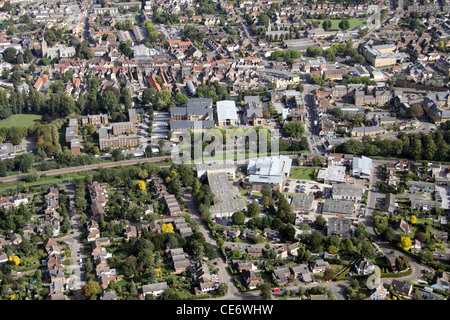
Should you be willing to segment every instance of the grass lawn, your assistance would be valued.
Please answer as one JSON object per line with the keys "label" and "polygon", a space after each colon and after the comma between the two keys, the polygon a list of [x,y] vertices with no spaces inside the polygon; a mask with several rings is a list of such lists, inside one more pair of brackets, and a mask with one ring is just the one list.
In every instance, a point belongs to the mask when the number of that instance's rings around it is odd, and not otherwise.
{"label": "grass lawn", "polygon": [[[350,24],[349,30],[351,30],[361,25],[365,24],[367,20],[365,19],[351,18],[346,20],[350,21],[349,22],[349,26]],[[337,31],[341,30],[339,27],[339,23],[343,20],[339,19],[335,20],[331,19],[332,24],[330,30],[328,31]],[[320,20],[320,27],[322,27],[322,24],[324,20]],[[312,20],[318,20],[316,19],[310,19],[306,21],[309,23]]]}
{"label": "grass lawn", "polygon": [[314,180],[315,176],[315,170],[314,168],[302,167],[293,167],[291,168],[290,177],[292,179],[299,179],[310,180]]}
{"label": "grass lawn", "polygon": [[27,128],[36,123],[36,122],[41,120],[42,116],[34,114],[16,114],[18,115],[13,115],[10,117],[6,119],[0,120],[0,128],[22,127],[26,127]]}
{"label": "grass lawn", "polygon": [[73,181],[77,180],[82,179],[86,176],[82,175],[79,175],[73,174],[69,177],[66,173],[65,177],[58,178],[50,176],[48,177],[42,177],[38,179],[38,180],[34,182],[30,182],[18,181],[7,183],[1,185],[0,189],[1,193],[2,191],[11,190],[19,188],[24,188],[32,186],[37,186],[47,184],[53,184],[57,183]]}

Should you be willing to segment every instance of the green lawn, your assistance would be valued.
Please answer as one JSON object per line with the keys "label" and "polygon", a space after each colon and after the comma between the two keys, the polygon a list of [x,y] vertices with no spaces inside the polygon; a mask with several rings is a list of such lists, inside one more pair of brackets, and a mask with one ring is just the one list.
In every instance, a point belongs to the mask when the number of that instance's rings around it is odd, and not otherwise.
{"label": "green lawn", "polygon": [[[349,22],[349,26],[350,24],[349,30],[351,30],[361,25],[365,24],[367,20],[365,19],[351,18],[346,20],[350,21]],[[340,19],[336,19],[338,20],[331,20],[332,24],[331,27],[329,31],[335,31],[342,30],[339,28],[339,24],[342,20]],[[322,24],[324,20],[320,20],[320,26],[322,29]],[[310,19],[306,21],[309,23],[312,21],[310,20],[318,20],[316,19]]]}
{"label": "green lawn", "polygon": [[314,168],[302,167],[293,167],[291,168],[290,177],[292,179],[299,179],[310,180],[314,180],[315,176],[315,170]]}
{"label": "green lawn", "polygon": [[16,114],[18,115],[13,115],[10,117],[6,119],[0,120],[0,128],[21,127],[25,127],[27,128],[36,123],[36,122],[41,120],[42,116],[34,114]]}

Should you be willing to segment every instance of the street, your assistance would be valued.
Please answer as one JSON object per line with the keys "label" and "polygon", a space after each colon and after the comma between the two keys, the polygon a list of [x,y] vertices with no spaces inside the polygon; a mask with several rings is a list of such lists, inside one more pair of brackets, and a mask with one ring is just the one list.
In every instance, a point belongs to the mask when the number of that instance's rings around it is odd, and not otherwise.
{"label": "street", "polygon": [[[76,300],[84,300],[80,290],[85,285],[84,276],[84,272],[81,265],[79,263],[80,258],[84,260],[91,257],[85,257],[83,254],[83,245],[81,241],[81,231],[79,227],[79,220],[80,216],[75,210],[74,206],[72,205],[72,210],[69,214],[71,218],[71,233],[64,237],[57,239],[57,242],[64,242],[68,244],[72,253],[71,264],[68,268],[72,273],[69,279],[69,288],[74,291],[74,295]],[[75,183],[73,182],[62,185],[66,191],[67,196],[70,204],[73,204],[74,198],[74,191]]]}

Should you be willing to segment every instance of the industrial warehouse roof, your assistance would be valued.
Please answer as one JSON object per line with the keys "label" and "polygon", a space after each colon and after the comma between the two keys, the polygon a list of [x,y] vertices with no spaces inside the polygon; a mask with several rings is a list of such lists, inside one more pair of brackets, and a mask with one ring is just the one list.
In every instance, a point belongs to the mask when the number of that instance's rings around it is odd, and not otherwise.
{"label": "industrial warehouse roof", "polygon": [[216,106],[217,104],[217,119],[219,122],[224,121],[228,120],[227,119],[235,121],[238,121],[238,116],[235,102],[230,100],[224,100],[220,101],[217,101]]}
{"label": "industrial warehouse roof", "polygon": [[259,158],[256,160],[250,160],[247,169],[249,174],[259,175],[274,176],[280,176],[284,174],[289,174],[291,169],[292,160],[287,156],[280,155],[282,156],[275,156],[271,157]]}
{"label": "industrial warehouse roof", "polygon": [[326,199],[323,205],[323,208],[322,213],[327,214],[337,214],[352,215],[353,213],[354,208],[354,204],[352,201],[338,200]]}

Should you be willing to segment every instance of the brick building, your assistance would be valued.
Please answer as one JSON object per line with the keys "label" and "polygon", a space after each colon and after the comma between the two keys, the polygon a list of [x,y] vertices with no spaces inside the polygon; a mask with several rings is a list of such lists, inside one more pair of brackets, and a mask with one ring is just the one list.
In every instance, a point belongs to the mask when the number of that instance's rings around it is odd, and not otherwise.
{"label": "brick building", "polygon": [[105,150],[108,146],[112,149],[116,149],[124,147],[134,146],[138,145],[138,143],[139,139],[137,135],[133,134],[134,135],[121,135],[114,137],[104,138],[100,138],[99,140],[100,150]]}

